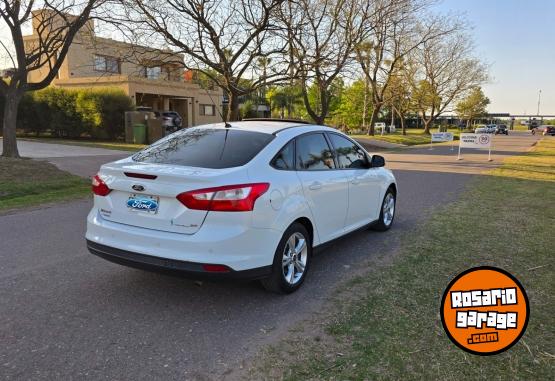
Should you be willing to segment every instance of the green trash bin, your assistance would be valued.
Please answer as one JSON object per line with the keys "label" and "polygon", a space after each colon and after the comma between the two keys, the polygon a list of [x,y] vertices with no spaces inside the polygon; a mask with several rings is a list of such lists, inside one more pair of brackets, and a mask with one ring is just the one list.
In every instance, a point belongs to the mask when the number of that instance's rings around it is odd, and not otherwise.
{"label": "green trash bin", "polygon": [[146,138],[146,126],[143,124],[137,124],[133,125],[133,143],[136,144],[145,144]]}

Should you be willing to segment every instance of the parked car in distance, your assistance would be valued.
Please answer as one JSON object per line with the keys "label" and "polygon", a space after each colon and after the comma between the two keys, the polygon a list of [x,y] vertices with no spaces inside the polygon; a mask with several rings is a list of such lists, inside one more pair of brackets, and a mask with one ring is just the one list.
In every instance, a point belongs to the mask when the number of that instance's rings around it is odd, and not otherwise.
{"label": "parked car in distance", "polygon": [[495,134],[503,134],[508,135],[508,129],[506,125],[502,124],[496,126]]}
{"label": "parked car in distance", "polygon": [[182,117],[177,112],[173,111],[155,111],[155,116],[162,119],[162,124],[166,129],[166,133],[171,133],[176,131],[182,128]]}
{"label": "parked car in distance", "polygon": [[486,128],[487,133],[491,134],[495,134],[495,133],[497,129],[497,125],[495,124],[489,124],[491,125],[487,125]]}
{"label": "parked car in distance", "polygon": [[474,130],[474,133],[478,134],[481,133],[487,133],[487,126],[485,125],[477,125]]}
{"label": "parked car in distance", "polygon": [[87,218],[87,245],[90,252],[111,261],[134,267],[181,272],[193,277],[261,279],[267,290],[284,293],[293,292],[301,286],[310,267],[313,248],[356,230],[369,226],[379,231],[388,230],[393,224],[396,206],[397,186],[392,172],[384,167],[384,157],[368,154],[361,145],[332,128],[289,121],[254,120],[233,122],[229,128],[220,123],[184,129],[168,136],[130,157],[104,165],[93,179],[94,205]]}
{"label": "parked car in distance", "polygon": [[540,126],[539,130],[541,131],[543,127],[543,132],[541,133],[545,136],[549,136],[547,135],[554,136],[555,136],[555,126],[551,125],[542,125],[544,126]]}

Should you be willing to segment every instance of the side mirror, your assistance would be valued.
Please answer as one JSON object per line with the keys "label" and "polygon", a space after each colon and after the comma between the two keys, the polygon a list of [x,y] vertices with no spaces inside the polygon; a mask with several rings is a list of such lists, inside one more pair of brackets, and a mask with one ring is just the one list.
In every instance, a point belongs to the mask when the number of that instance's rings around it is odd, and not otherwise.
{"label": "side mirror", "polygon": [[384,167],[385,165],[385,158],[379,155],[373,155],[371,161],[371,167]]}

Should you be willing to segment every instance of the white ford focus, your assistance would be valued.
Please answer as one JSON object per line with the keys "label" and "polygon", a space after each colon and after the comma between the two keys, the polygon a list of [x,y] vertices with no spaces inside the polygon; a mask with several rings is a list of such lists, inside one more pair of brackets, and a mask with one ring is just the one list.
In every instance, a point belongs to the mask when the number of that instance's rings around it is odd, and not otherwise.
{"label": "white ford focus", "polygon": [[87,245],[91,253],[120,264],[147,269],[178,271],[196,277],[261,279],[267,289],[278,292],[292,292],[302,284],[309,268],[313,248],[358,229],[369,226],[381,231],[389,229],[393,223],[397,190],[394,175],[384,167],[384,158],[376,155],[371,156],[357,143],[332,128],[290,121],[248,120],[226,126],[222,123],[197,127],[179,131],[128,158],[104,165],[93,179],[94,205],[87,218]]}

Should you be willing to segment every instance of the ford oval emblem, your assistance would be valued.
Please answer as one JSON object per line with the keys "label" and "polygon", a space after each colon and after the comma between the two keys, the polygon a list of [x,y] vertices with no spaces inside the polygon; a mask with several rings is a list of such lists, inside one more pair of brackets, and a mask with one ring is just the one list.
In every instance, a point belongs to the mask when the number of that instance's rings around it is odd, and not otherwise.
{"label": "ford oval emblem", "polygon": [[155,200],[151,199],[131,198],[127,201],[127,206],[130,208],[138,210],[152,211],[156,211],[158,208],[158,204]]}
{"label": "ford oval emblem", "polygon": [[132,189],[136,191],[143,191],[145,190],[144,186],[136,184],[132,186]]}

